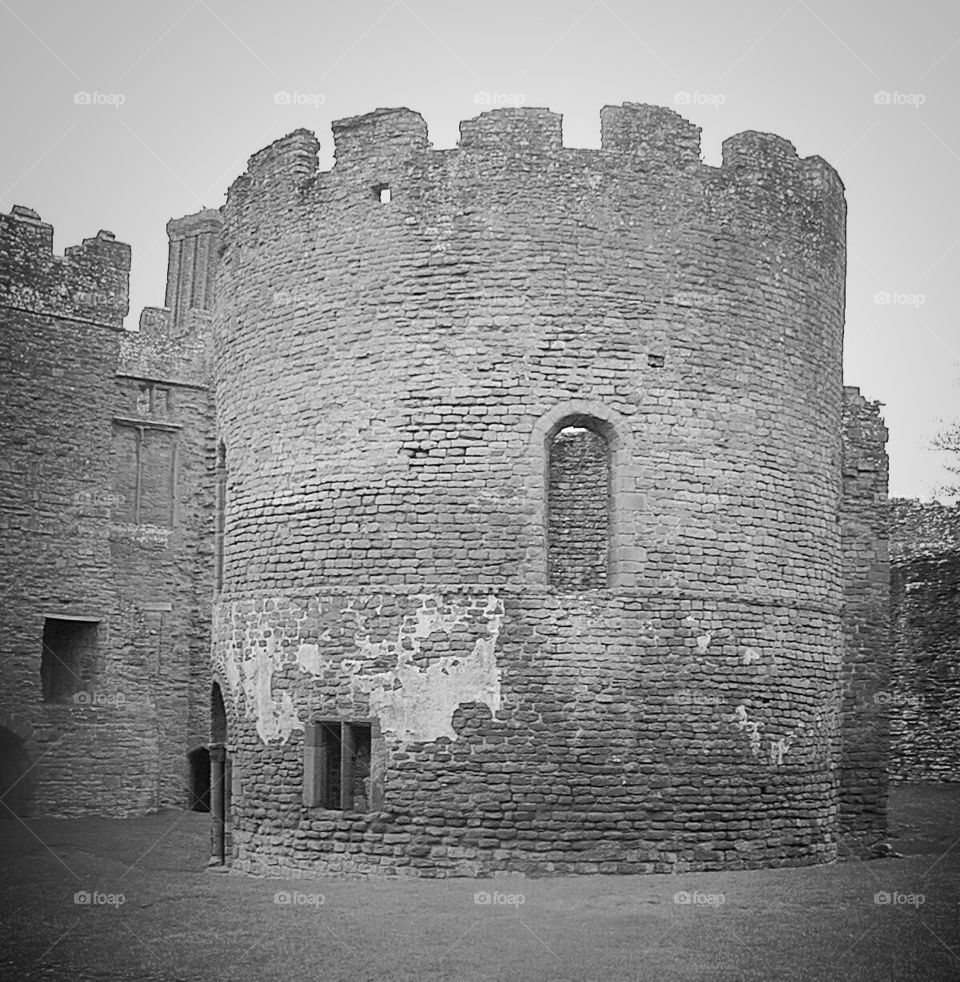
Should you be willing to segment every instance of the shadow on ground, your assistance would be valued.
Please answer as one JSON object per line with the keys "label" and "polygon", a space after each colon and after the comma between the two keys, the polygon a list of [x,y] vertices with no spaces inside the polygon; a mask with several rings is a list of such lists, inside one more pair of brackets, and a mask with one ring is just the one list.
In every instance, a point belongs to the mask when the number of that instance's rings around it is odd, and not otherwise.
{"label": "shadow on ground", "polygon": [[960,785],[913,785],[894,788],[891,803],[891,858],[794,869],[650,876],[591,876],[530,880],[267,880],[207,872],[209,816],[190,812],[169,812],[140,819],[11,820],[0,822],[0,977],[4,980],[285,980],[612,980],[844,980],[952,980],[960,978]]}

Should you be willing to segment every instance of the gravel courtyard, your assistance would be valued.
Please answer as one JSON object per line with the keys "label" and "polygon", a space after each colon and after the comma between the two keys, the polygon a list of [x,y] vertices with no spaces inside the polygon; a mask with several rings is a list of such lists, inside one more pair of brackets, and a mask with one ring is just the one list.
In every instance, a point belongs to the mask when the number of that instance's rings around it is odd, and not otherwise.
{"label": "gravel courtyard", "polygon": [[795,869],[677,875],[465,880],[322,880],[258,879],[206,870],[208,815],[170,811],[141,819],[11,820],[0,822],[0,979],[5,980],[324,980],[764,980],[960,980],[960,786],[913,786],[893,790],[890,845],[900,857]]}

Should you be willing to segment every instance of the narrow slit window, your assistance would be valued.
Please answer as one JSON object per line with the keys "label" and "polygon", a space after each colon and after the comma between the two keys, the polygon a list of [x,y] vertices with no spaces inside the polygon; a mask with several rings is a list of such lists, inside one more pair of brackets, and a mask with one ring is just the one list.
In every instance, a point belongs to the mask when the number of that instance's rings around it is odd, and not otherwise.
{"label": "narrow slit window", "polygon": [[227,488],[227,466],[226,449],[224,443],[220,442],[218,446],[216,464],[215,528],[214,545],[215,552],[214,575],[214,586],[215,592],[219,593],[223,586],[225,519]]}

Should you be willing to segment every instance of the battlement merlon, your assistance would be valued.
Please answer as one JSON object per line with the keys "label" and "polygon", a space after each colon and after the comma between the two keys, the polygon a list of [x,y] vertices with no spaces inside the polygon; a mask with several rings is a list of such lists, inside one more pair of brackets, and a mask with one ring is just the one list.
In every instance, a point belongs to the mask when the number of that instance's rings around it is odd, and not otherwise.
{"label": "battlement merlon", "polygon": [[314,132],[301,128],[278,139],[249,157],[246,171],[231,184],[228,190],[228,202],[241,201],[252,185],[265,185],[279,182],[285,186],[297,186],[314,176],[318,169],[319,142]]}
{"label": "battlement merlon", "polygon": [[485,112],[477,117],[460,122],[460,150],[551,151],[563,149],[562,136],[562,116],[545,108],[532,107],[498,109]]}
{"label": "battlement merlon", "polygon": [[0,214],[0,305],[27,311],[39,315],[84,321],[120,330],[129,308],[129,278],[132,250],[128,244],[116,241],[113,233],[105,230],[75,246],[67,247],[61,257],[53,253],[53,226],[45,222],[31,209],[17,204],[8,215]]}
{"label": "battlement merlon", "polygon": [[332,121],[335,163],[337,168],[385,159],[405,158],[429,149],[427,124],[420,114],[406,108],[379,108],[370,113]]}
{"label": "battlement merlon", "polygon": [[819,156],[800,158],[791,142],[775,134],[750,130],[737,133],[722,142],[722,169],[735,177],[746,177],[750,179],[766,179],[770,177],[798,181],[814,196],[830,196],[843,200],[844,185],[835,169]]}
{"label": "battlement merlon", "polygon": [[625,103],[621,106],[607,105],[601,111],[601,149],[612,152],[634,154],[645,162],[658,162],[677,167],[697,166],[701,164],[700,128],[672,110],[665,107],[635,103]]}

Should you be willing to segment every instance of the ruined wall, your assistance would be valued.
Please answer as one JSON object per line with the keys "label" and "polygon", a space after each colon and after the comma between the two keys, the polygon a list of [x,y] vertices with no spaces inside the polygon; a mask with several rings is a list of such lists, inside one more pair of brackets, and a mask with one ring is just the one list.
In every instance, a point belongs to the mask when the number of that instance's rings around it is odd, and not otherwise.
{"label": "ruined wall", "polygon": [[[201,309],[182,310],[178,321],[168,309],[147,308],[142,314],[139,333],[124,336],[117,369],[117,410],[114,420],[115,444],[134,450],[134,457],[115,468],[116,487],[128,489],[125,513],[112,530],[114,561],[122,586],[134,600],[151,601],[147,634],[141,637],[144,661],[155,668],[154,698],[160,719],[176,722],[162,729],[157,747],[161,805],[183,807],[188,780],[186,752],[210,741],[209,658],[213,555],[214,423],[210,363],[212,332],[210,313]],[[141,514],[138,521],[130,508],[138,442],[143,465],[141,473]]]}
{"label": "ruined wall", "polygon": [[[668,110],[630,104],[602,110],[602,150],[563,148],[558,115],[539,109],[497,111],[463,123],[457,150],[433,151],[422,118],[407,110],[382,110],[334,124],[336,166],[318,174],[314,135],[299,130],[255,155],[228,195],[216,314],[217,425],[227,453],[224,578],[214,611],[214,670],[226,696],[233,763],[233,862],[246,870],[265,864],[442,875],[498,871],[579,872],[751,867],[831,859],[837,850],[841,630],[840,437],[845,204],[836,173],[776,136],[750,132],[726,140],[722,168],[700,163],[698,129]],[[558,427],[587,417],[610,437],[610,577],[605,589],[567,590],[547,585],[547,443]],[[383,778],[383,806],[368,814],[304,806],[304,724],[336,719],[375,721],[380,734],[371,765]]]}
{"label": "ruined wall", "polygon": [[841,827],[853,852],[885,833],[889,754],[889,710],[885,700],[890,678],[890,599],[888,461],[885,447],[888,434],[880,414],[880,403],[867,401],[856,387],[845,387],[843,409],[843,492],[839,514],[843,547],[844,614],[843,619],[844,654],[842,681],[843,747],[840,772],[841,790]]}
{"label": "ruined wall", "polygon": [[891,716],[891,779],[908,781],[960,781],[960,661],[957,638],[960,627],[960,507],[902,499],[892,501],[891,548],[892,578],[892,670],[890,684],[884,698]]}
{"label": "ruined wall", "polygon": [[[190,718],[189,677],[206,659],[208,620],[210,491],[205,489],[212,424],[209,390],[163,373],[163,345],[156,344],[156,316],[139,335],[123,331],[131,250],[106,231],[57,257],[52,251],[53,229],[27,209],[0,216],[0,344],[3,366],[0,538],[0,674],[0,725],[19,735],[30,763],[30,792],[16,807],[31,814],[137,814],[165,805],[183,806],[187,799],[184,768]],[[67,668],[55,640],[64,633],[63,618],[94,627],[84,634],[94,638],[82,677]],[[55,700],[44,700],[41,665],[64,676]],[[47,631],[47,658],[43,657],[46,621],[58,629]],[[206,718],[194,726],[206,741]]]}

